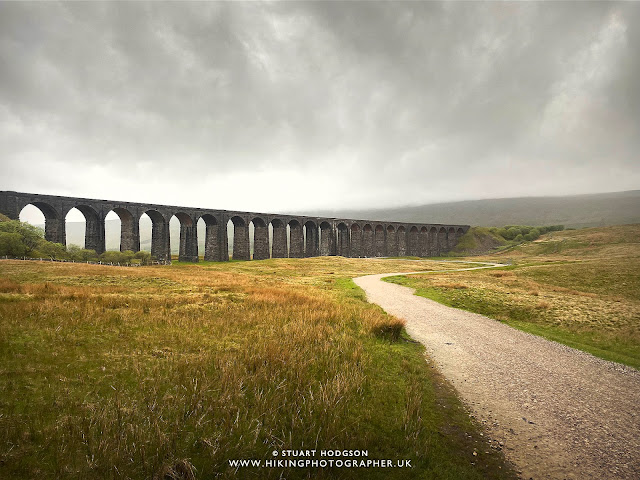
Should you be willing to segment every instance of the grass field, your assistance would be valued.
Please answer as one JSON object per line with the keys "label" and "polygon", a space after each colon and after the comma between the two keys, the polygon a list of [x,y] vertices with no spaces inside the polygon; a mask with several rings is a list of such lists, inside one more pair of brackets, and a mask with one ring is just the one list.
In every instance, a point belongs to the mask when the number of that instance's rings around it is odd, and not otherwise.
{"label": "grass field", "polygon": [[[315,258],[298,260],[187,264],[137,269],[76,264],[0,261],[0,478],[77,479],[250,478],[404,478],[473,479],[514,477],[499,451],[489,445],[449,387],[425,359],[423,348],[405,337],[401,322],[366,301],[350,279],[357,274],[460,267],[436,262]],[[412,460],[412,469],[281,468],[232,468],[229,459],[271,459],[273,449],[367,449],[370,459]]]}
{"label": "grass field", "polygon": [[563,231],[545,235],[540,240],[497,254],[476,259],[513,264],[503,269],[393,277],[386,280],[415,288],[418,294],[445,304],[483,314],[495,318],[515,327],[591,353],[602,358],[640,368],[640,225],[621,226]]}

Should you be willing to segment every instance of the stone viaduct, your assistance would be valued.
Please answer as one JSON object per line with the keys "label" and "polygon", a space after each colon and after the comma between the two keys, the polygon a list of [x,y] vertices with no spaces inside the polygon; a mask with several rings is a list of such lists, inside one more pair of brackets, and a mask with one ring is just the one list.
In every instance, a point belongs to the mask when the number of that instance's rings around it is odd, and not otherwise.
{"label": "stone viaduct", "polygon": [[[249,223],[254,225],[254,246],[253,259],[282,258],[295,258],[336,255],[350,257],[413,256],[425,257],[437,256],[450,250],[468,229],[469,225],[450,225],[361,220],[218,210],[69,197],[2,191],[0,195],[0,212],[12,219],[18,219],[23,208],[30,204],[38,208],[45,216],[45,239],[66,245],[65,222],[67,213],[73,208],[78,209],[86,218],[85,237],[85,248],[94,250],[99,254],[105,251],[105,216],[113,210],[121,219],[120,250],[140,251],[139,219],[145,213],[152,220],[152,238],[151,253],[159,262],[171,260],[169,221],[174,216],[180,221],[179,261],[198,262],[197,222],[201,219],[206,223],[204,259],[210,261],[229,261],[227,225],[230,220],[233,224],[233,259],[250,260]],[[269,225],[273,228],[270,240]]]}

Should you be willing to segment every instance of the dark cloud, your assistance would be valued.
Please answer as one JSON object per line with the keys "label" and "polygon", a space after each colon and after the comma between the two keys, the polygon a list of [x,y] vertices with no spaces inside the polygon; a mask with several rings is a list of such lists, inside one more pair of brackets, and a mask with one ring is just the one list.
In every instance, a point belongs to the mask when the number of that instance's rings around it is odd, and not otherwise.
{"label": "dark cloud", "polygon": [[345,202],[355,207],[522,195],[578,193],[639,188],[640,126],[640,5],[632,3],[520,2],[472,3],[405,2],[145,3],[141,2],[5,3],[0,3],[0,147],[4,173],[0,188],[151,201],[255,209],[334,208]]}

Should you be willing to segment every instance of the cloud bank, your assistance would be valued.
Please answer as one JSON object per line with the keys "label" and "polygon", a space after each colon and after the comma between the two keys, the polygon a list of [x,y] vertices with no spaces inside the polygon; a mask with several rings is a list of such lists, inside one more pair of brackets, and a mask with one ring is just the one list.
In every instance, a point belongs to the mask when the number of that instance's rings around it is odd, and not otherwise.
{"label": "cloud bank", "polygon": [[0,189],[220,208],[286,212],[320,208],[384,207],[465,199],[597,192],[636,189],[640,186],[640,4],[592,2],[442,3],[430,2],[122,3],[4,3],[0,3],[0,153],[3,171]]}

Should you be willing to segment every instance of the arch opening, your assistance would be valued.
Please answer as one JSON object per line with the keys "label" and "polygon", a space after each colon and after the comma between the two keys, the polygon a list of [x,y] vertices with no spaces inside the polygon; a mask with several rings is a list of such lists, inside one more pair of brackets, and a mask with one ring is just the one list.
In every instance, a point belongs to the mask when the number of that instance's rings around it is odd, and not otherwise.
{"label": "arch opening", "polygon": [[[19,221],[29,224],[41,230],[44,235],[47,219],[47,217],[42,209],[37,206],[33,204],[26,204],[20,211],[18,217]],[[55,212],[52,208],[49,212],[49,217],[55,219]]]}
{"label": "arch opening", "polygon": [[65,241],[62,242],[65,246],[70,247],[85,248],[85,244],[86,222],[85,218],[77,208],[74,207],[69,210],[65,216],[65,226],[64,230],[65,234]]}

